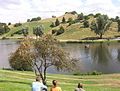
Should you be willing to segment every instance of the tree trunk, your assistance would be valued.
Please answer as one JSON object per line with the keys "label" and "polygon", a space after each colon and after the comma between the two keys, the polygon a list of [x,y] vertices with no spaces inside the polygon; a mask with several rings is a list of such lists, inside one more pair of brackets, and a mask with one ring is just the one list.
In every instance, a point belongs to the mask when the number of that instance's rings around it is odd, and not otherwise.
{"label": "tree trunk", "polygon": [[102,34],[103,36],[102,32],[100,35],[100,39],[102,39]]}

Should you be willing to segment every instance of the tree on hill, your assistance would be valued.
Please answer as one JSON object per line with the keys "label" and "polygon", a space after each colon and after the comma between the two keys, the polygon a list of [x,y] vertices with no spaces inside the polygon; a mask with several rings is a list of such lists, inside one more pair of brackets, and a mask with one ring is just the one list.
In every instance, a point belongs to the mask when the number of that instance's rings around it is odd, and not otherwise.
{"label": "tree on hill", "polygon": [[83,20],[84,18],[84,16],[82,12],[80,15],[79,13],[77,19],[79,20]]}
{"label": "tree on hill", "polygon": [[33,28],[33,34],[35,34],[37,36],[42,36],[44,33],[43,34],[44,26],[42,25],[38,26]]}
{"label": "tree on hill", "polygon": [[58,29],[56,35],[60,35],[60,34],[64,33],[65,30],[63,26],[62,25],[59,29],[59,31]]}
{"label": "tree on hill", "polygon": [[92,30],[101,37],[99,38],[103,38],[102,37],[106,30],[107,31],[108,30],[112,22],[109,20],[107,15],[99,15],[96,20],[97,21],[93,21],[91,24],[91,28],[90,26],[91,30]]}
{"label": "tree on hill", "polygon": [[31,22],[33,21],[37,21],[41,20],[41,17],[35,17],[37,18],[33,18],[32,17]]}
{"label": "tree on hill", "polygon": [[10,31],[10,28],[4,23],[0,23],[0,35],[4,34]]}
{"label": "tree on hill", "polygon": [[50,27],[54,28],[52,27],[55,27],[55,23],[53,21],[50,26]]}
{"label": "tree on hill", "polygon": [[60,24],[59,20],[57,19],[56,18],[55,25],[57,26],[61,25]]}
{"label": "tree on hill", "polygon": [[[29,65],[33,68],[34,68],[36,75],[40,75],[44,84],[46,83],[46,73],[48,68],[52,66],[53,66],[58,70],[63,70],[61,69],[70,70],[76,67],[77,61],[74,60],[69,57],[68,53],[67,53],[62,49],[60,47],[58,42],[53,36],[49,35],[43,35],[43,36],[35,40],[32,40],[26,39],[17,50],[17,51],[20,50],[20,52],[16,52],[11,55],[10,60],[14,60],[18,61],[16,63],[20,61],[20,59],[23,64],[24,64],[24,61],[29,63]],[[20,66],[21,64],[19,65],[14,65],[16,66]],[[13,67],[14,69],[14,66]]]}
{"label": "tree on hill", "polygon": [[62,19],[62,23],[66,23],[66,20],[64,16]]}
{"label": "tree on hill", "polygon": [[84,28],[88,28],[89,26],[89,22],[86,20],[85,19],[83,23],[84,27]]}
{"label": "tree on hill", "polygon": [[30,22],[30,19],[27,19],[27,22]]}
{"label": "tree on hill", "polygon": [[23,24],[21,23],[15,23],[14,26],[15,27],[21,26]]}
{"label": "tree on hill", "polygon": [[27,36],[29,32],[28,31],[28,27],[24,28],[21,29],[23,30],[21,30],[23,35],[26,36]]}
{"label": "tree on hill", "polygon": [[118,26],[118,32],[120,32],[120,19],[117,20]]}
{"label": "tree on hill", "polygon": [[102,14],[100,13],[98,13],[94,15],[94,18],[96,18]]}
{"label": "tree on hill", "polygon": [[8,25],[11,25],[11,22],[9,22]]}

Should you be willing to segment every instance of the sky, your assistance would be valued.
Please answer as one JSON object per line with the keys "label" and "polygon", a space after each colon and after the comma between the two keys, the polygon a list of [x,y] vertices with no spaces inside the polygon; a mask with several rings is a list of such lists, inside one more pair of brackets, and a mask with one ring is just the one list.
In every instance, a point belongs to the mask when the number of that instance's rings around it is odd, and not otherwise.
{"label": "sky", "polygon": [[10,22],[13,23],[22,22],[26,22],[28,18],[29,19],[40,16],[40,17],[45,18],[50,18],[52,15],[59,16],[63,15],[66,12],[73,11],[77,11],[79,13],[84,12],[82,13],[87,14],[94,13],[92,14],[99,13],[106,14],[110,17],[120,16],[120,0],[0,0],[0,22],[4,22],[6,23]]}

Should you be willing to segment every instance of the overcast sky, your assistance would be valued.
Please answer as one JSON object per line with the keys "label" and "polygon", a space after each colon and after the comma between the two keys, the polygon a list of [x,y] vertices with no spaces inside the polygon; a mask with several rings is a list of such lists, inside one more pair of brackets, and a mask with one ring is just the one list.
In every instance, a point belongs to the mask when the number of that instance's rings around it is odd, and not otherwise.
{"label": "overcast sky", "polygon": [[5,23],[12,22],[12,23],[19,22],[24,22],[29,18],[31,18],[39,16],[43,18],[47,18],[52,16],[53,15],[59,16],[64,14],[67,11],[77,11],[79,13],[83,12],[85,14],[96,13],[101,12],[99,13],[107,14],[111,17],[120,16],[120,0],[0,0],[0,22],[7,22]]}

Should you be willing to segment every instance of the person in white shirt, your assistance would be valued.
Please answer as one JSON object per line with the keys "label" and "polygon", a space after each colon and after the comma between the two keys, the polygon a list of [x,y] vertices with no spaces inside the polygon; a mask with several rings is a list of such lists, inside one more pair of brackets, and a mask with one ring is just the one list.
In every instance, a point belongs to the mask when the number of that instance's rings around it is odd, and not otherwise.
{"label": "person in white shirt", "polygon": [[47,91],[47,86],[46,86],[40,81],[40,77],[38,77],[40,76],[36,77],[36,81],[34,82],[32,82],[32,91]]}
{"label": "person in white shirt", "polygon": [[74,91],[85,91],[83,88],[83,87],[82,83],[78,83],[78,87],[77,88],[76,87]]}

